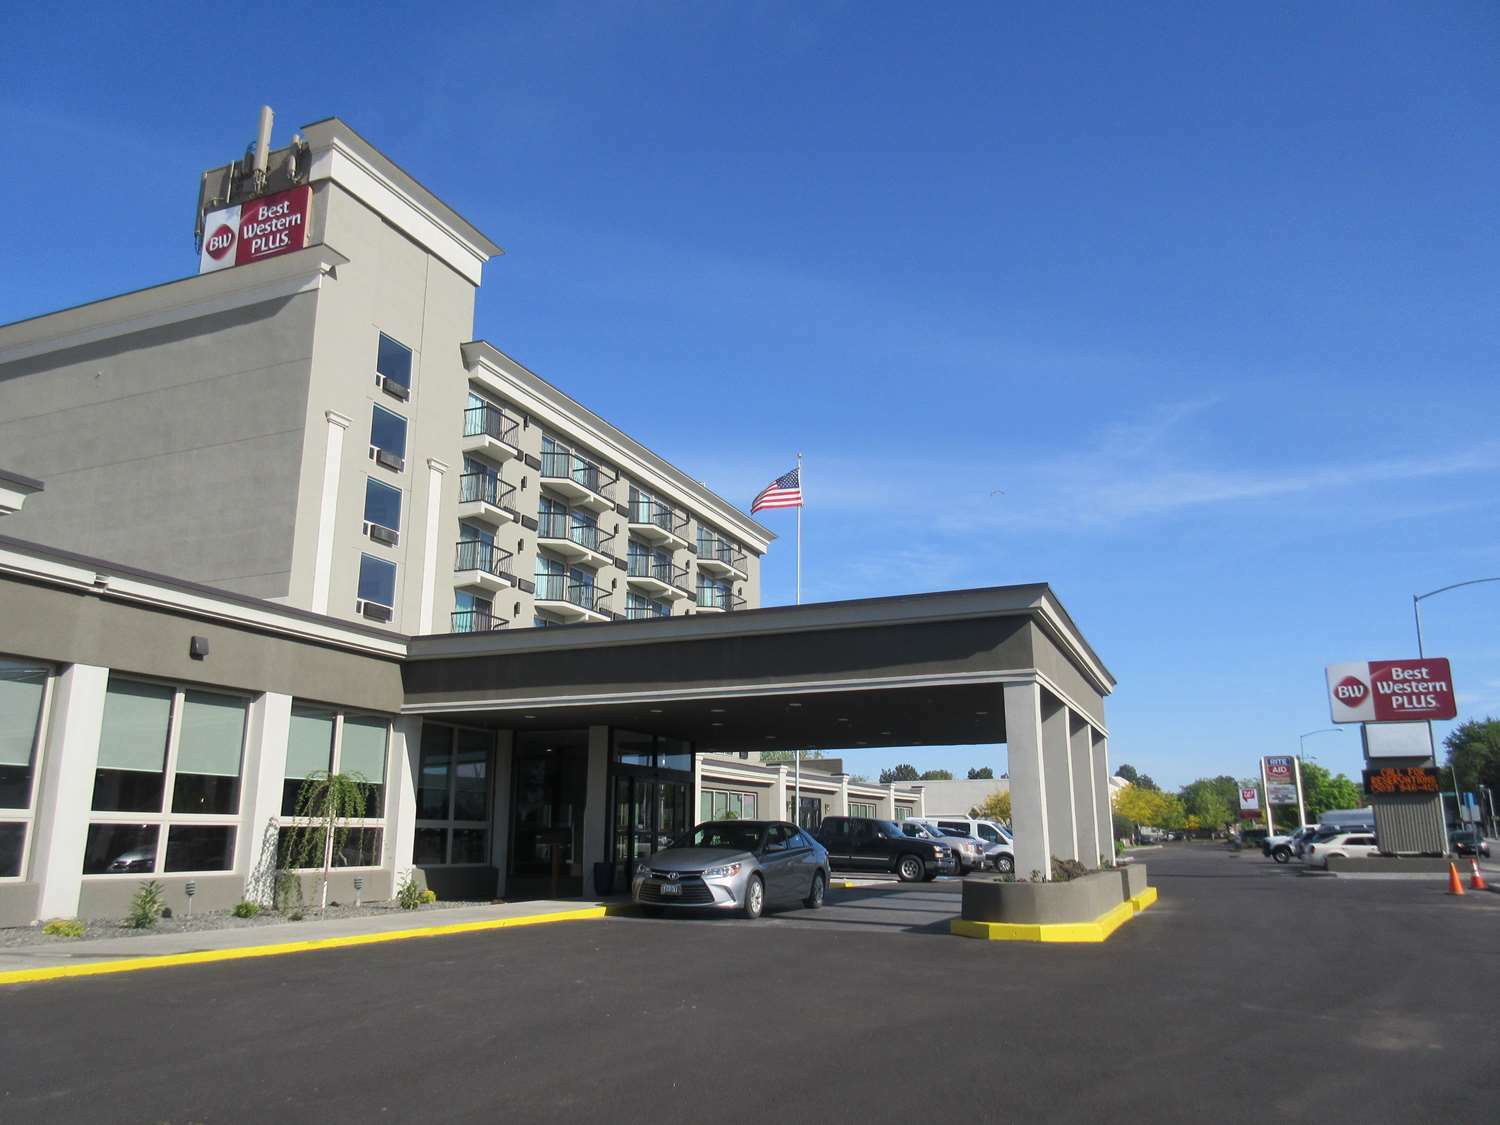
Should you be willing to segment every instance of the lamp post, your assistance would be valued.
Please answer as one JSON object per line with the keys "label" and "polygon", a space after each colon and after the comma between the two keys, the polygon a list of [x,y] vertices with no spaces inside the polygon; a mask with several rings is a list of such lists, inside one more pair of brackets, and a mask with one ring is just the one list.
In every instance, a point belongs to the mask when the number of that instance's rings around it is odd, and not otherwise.
{"label": "lamp post", "polygon": [[1306,819],[1302,773],[1302,762],[1305,755],[1305,741],[1307,737],[1326,733],[1343,734],[1343,729],[1339,727],[1328,727],[1306,732],[1299,736],[1299,752],[1296,769],[1296,778],[1299,816],[1298,823],[1299,827],[1306,823]]}
{"label": "lamp post", "polygon": [[[1452,584],[1421,594],[1413,594],[1412,599],[1419,658],[1425,658],[1420,611],[1420,602],[1429,598],[1452,590],[1480,584],[1500,582],[1500,576],[1469,580]],[[1455,768],[1452,773],[1454,778],[1455,816],[1456,820],[1460,817],[1462,808]],[[1432,731],[1432,723],[1428,720],[1429,748],[1434,764],[1436,764],[1435,740]],[[1444,813],[1444,836],[1446,840],[1446,817]]]}

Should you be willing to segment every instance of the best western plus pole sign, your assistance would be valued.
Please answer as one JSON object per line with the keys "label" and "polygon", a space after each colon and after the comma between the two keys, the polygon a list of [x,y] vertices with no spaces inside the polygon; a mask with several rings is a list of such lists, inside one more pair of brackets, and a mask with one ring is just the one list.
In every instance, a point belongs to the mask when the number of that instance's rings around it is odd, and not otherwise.
{"label": "best western plus pole sign", "polygon": [[200,260],[200,274],[257,261],[303,248],[306,244],[311,186],[302,186],[247,201],[209,213],[205,216],[203,242]]}
{"label": "best western plus pole sign", "polygon": [[1446,658],[1425,658],[1412,660],[1352,662],[1329,665],[1326,670],[1332,720],[1336,723],[1369,722],[1408,722],[1453,719],[1457,712],[1449,662]]}

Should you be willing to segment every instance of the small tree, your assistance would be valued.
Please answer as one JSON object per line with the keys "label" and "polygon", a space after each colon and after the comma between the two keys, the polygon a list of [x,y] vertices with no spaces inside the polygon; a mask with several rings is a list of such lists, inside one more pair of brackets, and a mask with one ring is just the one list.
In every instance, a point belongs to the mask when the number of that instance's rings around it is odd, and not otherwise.
{"label": "small tree", "polygon": [[947,780],[953,780],[953,775],[950,770],[942,769],[933,769],[922,772],[918,780],[928,781]]}
{"label": "small tree", "polygon": [[992,767],[987,767],[969,768],[967,775],[968,780],[989,780],[994,778],[994,773]]}
{"label": "small tree", "polygon": [[1115,770],[1115,776],[1121,777],[1128,782],[1135,783],[1138,776],[1136,769],[1131,765],[1127,763],[1123,763]]}
{"label": "small tree", "polygon": [[907,763],[901,763],[893,767],[882,770],[879,778],[880,784],[888,784],[893,782],[914,781],[919,780],[919,773],[914,766]]}
{"label": "small tree", "polygon": [[1011,796],[1009,790],[991,794],[977,807],[976,812],[980,818],[998,821],[1005,824],[1009,824],[1012,813]]}
{"label": "small tree", "polygon": [[342,851],[348,840],[352,820],[361,820],[365,817],[370,788],[369,782],[360,773],[337,774],[318,770],[306,777],[298,792],[293,815],[296,820],[305,822],[292,825],[281,851],[280,868],[300,883],[299,870],[322,865],[322,877],[319,896],[319,911],[325,912],[328,898],[329,875],[335,851]]}
{"label": "small tree", "polygon": [[[771,764],[793,764],[797,759],[797,752],[793,750],[771,750],[760,752],[760,759],[762,763]],[[825,759],[825,752],[818,749],[803,749],[801,753],[801,761],[815,760]]]}

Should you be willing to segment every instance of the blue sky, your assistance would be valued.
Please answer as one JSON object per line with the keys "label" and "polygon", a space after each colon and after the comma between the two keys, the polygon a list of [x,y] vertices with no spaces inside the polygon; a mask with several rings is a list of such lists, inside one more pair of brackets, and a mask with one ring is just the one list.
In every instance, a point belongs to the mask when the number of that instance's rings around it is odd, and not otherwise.
{"label": "blue sky", "polygon": [[[741,504],[806,453],[805,592],[810,600],[1048,580],[1121,682],[1109,705],[1113,755],[1173,785],[1216,772],[1251,773],[1258,754],[1295,751],[1299,733],[1328,725],[1321,671],[1327,661],[1413,655],[1410,594],[1500,571],[1497,225],[1500,11],[1493,3],[1025,6],[769,3],[316,7],[219,13],[168,4],[9,8],[0,18],[0,136],[6,148],[0,322],[193,273],[197,173],[242,152],[262,101],[277,109],[276,142],[307,121],[339,114],[508,249],[487,268],[476,330]],[[1428,651],[1452,657],[1464,716],[1500,715],[1500,582],[1425,603]],[[1004,765],[1001,750],[860,751],[852,767]],[[793,599],[792,514],[775,512],[763,600]],[[1321,762],[1352,773],[1360,766],[1354,731],[1308,740]]]}

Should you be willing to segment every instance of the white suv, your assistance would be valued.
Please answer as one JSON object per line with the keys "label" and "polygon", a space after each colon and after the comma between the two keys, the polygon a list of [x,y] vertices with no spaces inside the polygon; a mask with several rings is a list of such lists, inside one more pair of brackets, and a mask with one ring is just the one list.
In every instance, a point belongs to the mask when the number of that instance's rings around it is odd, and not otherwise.
{"label": "white suv", "polygon": [[1366,832],[1341,833],[1308,845],[1305,851],[1305,859],[1309,865],[1327,868],[1330,857],[1365,858],[1378,854],[1375,836]]}
{"label": "white suv", "polygon": [[925,815],[918,819],[942,829],[957,830],[969,836],[978,838],[984,844],[986,860],[998,871],[1004,873],[1013,873],[1015,869],[1013,841],[1009,831],[995,821],[965,816]]}

